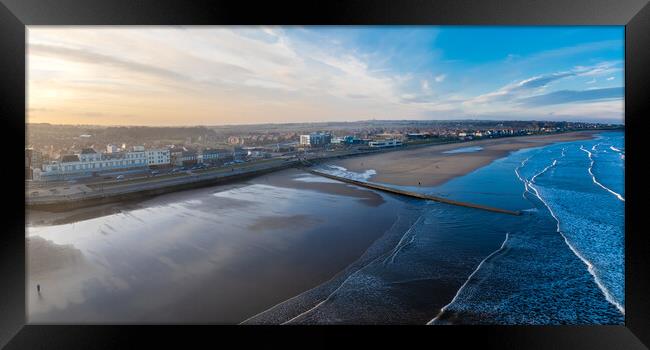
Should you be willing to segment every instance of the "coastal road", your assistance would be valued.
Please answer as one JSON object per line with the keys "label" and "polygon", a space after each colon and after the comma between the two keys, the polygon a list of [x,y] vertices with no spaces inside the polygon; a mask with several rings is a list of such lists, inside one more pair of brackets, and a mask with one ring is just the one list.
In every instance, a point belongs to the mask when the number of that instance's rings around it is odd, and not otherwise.
{"label": "coastal road", "polygon": [[[63,186],[48,189],[47,191],[40,189],[38,195],[33,195],[33,191],[27,190],[26,197],[31,204],[39,204],[59,201],[64,202],[87,199],[107,197],[117,195],[164,188],[179,185],[189,184],[201,181],[216,180],[236,176],[279,168],[297,163],[297,160],[275,159],[247,163],[242,163],[227,167],[189,171],[185,171],[181,173],[150,177],[142,177],[129,180],[101,182],[83,185]],[[74,189],[76,190],[63,190],[64,188]]]}

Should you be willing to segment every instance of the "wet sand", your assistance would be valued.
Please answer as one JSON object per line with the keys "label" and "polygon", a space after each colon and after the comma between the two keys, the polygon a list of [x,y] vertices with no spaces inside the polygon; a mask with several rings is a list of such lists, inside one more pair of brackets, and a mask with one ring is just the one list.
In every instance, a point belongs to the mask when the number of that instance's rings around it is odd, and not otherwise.
{"label": "wet sand", "polygon": [[[27,302],[28,322],[33,323],[226,323],[238,323],[279,303],[325,282],[354,262],[393,224],[403,203],[369,190],[331,181],[296,170],[286,170],[233,185],[212,187],[164,195],[137,203],[81,209],[63,214],[27,213],[39,225],[28,226],[27,249],[28,261]],[[41,294],[36,293],[36,283],[41,284]],[[42,225],[48,222],[58,225]]]}
{"label": "wet sand", "polygon": [[[26,211],[26,226],[45,226],[66,224],[120,213],[124,211],[140,209],[148,206],[172,203],[178,200],[191,197],[194,193],[199,194],[205,192],[204,188],[176,192],[142,200],[123,201],[79,208],[71,210],[54,212],[32,209]],[[244,187],[248,184],[258,183],[287,188],[314,191],[325,194],[331,194],[351,197],[359,200],[364,204],[373,207],[379,206],[385,202],[382,196],[375,192],[359,187],[346,185],[336,181],[319,178],[309,181],[299,181],[312,176],[301,171],[291,170],[279,172],[284,175],[278,176],[271,174],[260,176],[250,181],[209,187],[223,191]],[[222,208],[237,206],[242,203],[232,201],[228,202],[224,199],[220,202],[215,204]]]}
{"label": "wet sand", "polygon": [[[67,224],[91,219],[106,216],[118,214],[125,211],[141,209],[148,206],[157,205],[168,204],[191,197],[192,194],[204,193],[205,188],[176,192],[154,197],[147,197],[141,200],[131,200],[95,205],[62,211],[50,211],[35,209],[26,209],[25,218],[27,227],[46,226]],[[229,184],[210,187],[223,191],[240,187],[245,186],[247,182]],[[220,203],[223,207],[227,206],[238,205],[235,202],[227,203],[225,200]]]}
{"label": "wet sand", "polygon": [[341,182],[318,177],[316,179],[319,181],[301,181],[301,179],[312,179],[312,176],[305,172],[292,177],[262,176],[259,181],[275,186],[307,190],[311,190],[327,194],[333,194],[357,198],[362,203],[372,207],[376,207],[386,202],[381,195],[375,191],[368,190],[362,187],[346,185]]}
{"label": "wet sand", "polygon": [[[351,171],[360,172],[370,169],[376,170],[376,175],[371,176],[370,181],[403,186],[438,186],[456,177],[464,175],[488,164],[497,159],[504,157],[511,152],[525,148],[538,147],[557,142],[573,141],[593,138],[595,132],[589,131],[576,132],[554,135],[526,136],[473,141],[415,148],[366,156],[355,157],[329,162],[331,164],[341,166]],[[482,150],[474,152],[448,153],[443,152],[469,147],[478,147],[482,147]]]}

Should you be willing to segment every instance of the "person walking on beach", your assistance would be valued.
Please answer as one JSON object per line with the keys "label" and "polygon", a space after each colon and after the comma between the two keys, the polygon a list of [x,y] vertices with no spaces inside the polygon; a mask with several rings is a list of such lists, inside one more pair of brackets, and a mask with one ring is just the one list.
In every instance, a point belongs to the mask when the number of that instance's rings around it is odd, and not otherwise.
{"label": "person walking on beach", "polygon": [[40,284],[37,284],[37,291],[39,295],[40,293]]}

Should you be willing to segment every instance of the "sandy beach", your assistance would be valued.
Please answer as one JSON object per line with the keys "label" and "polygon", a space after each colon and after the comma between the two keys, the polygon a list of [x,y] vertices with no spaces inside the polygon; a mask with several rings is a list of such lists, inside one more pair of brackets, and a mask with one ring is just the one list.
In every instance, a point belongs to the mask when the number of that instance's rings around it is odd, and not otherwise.
{"label": "sandy beach", "polygon": [[[28,274],[28,315],[30,322],[51,322],[120,323],[125,322],[238,323],[279,303],[325,282],[357,260],[372,243],[391,227],[402,204],[369,190],[339,183],[296,170],[285,170],[236,184],[210,187],[168,194],[133,203],[119,203],[92,208],[82,208],[64,213],[30,212],[27,238]],[[37,293],[35,284],[40,284],[41,292]]]}
{"label": "sandy beach", "polygon": [[[414,148],[366,156],[355,157],[329,162],[331,164],[341,166],[351,171],[360,172],[370,169],[376,170],[376,175],[371,176],[370,181],[403,186],[438,186],[458,176],[464,175],[488,164],[496,159],[501,158],[514,151],[526,148],[544,146],[550,143],[591,139],[596,132],[582,131],[555,135],[526,136],[472,141],[466,142]],[[445,153],[446,152],[470,147],[482,147],[480,151],[471,152]]]}

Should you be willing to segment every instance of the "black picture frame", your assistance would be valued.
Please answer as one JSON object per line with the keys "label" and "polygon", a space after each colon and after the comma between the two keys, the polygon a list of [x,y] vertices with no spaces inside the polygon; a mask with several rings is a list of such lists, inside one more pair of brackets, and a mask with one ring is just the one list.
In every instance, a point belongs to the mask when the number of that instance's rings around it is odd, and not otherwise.
{"label": "black picture frame", "polygon": [[[222,0],[214,1],[119,0],[0,0],[0,116],[2,121],[5,165],[2,190],[5,218],[0,240],[0,347],[11,349],[129,348],[138,343],[149,345],[159,343],[189,347],[192,342],[207,340],[212,347],[236,340],[238,347],[257,341],[265,345],[342,346],[350,343],[352,337],[365,342],[365,347],[410,339],[437,346],[447,343],[462,347],[470,343],[478,347],[509,349],[533,348],[538,349],[643,349],[650,345],[650,277],[649,271],[650,244],[643,220],[644,194],[648,192],[644,174],[644,118],[650,117],[646,104],[650,99],[650,9],[647,0],[488,0],[481,1],[461,0],[360,0],[311,2]],[[420,24],[443,25],[625,25],[625,55],[626,191],[625,221],[626,279],[626,318],[624,326],[538,326],[373,327],[341,326],[330,327],[154,326],[25,325],[25,252],[24,192],[18,184],[24,181],[22,170],[25,127],[25,25],[174,25],[178,24],[210,25],[255,24]]]}

